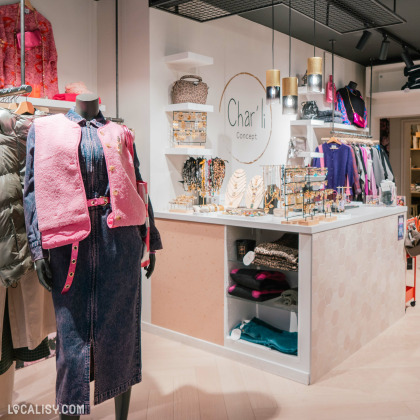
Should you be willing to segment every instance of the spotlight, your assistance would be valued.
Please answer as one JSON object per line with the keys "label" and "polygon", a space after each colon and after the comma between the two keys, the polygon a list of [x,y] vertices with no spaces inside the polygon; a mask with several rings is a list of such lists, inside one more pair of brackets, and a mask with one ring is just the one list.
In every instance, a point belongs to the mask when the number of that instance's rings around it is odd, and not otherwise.
{"label": "spotlight", "polygon": [[384,61],[387,59],[388,52],[390,41],[388,41],[387,36],[388,35],[384,35],[380,50],[379,56],[379,60]]}
{"label": "spotlight", "polygon": [[364,49],[368,41],[372,34],[372,33],[366,30],[364,30],[362,35],[355,48],[361,51]]}
{"label": "spotlight", "polygon": [[406,65],[407,68],[411,68],[413,65],[414,67],[414,63],[409,54],[407,47],[404,47],[404,48],[401,54],[401,57]]}

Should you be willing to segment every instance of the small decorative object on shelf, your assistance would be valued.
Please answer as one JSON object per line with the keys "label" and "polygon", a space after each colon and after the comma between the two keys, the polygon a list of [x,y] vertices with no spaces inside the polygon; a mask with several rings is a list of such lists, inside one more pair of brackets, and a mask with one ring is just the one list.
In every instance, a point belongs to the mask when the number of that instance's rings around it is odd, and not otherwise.
{"label": "small decorative object on shelf", "polygon": [[305,101],[307,102],[302,102],[301,114],[301,118],[303,119],[307,119],[311,120],[317,117],[318,115],[318,107],[316,103],[316,101]]}
{"label": "small decorative object on shelf", "polygon": [[[172,88],[172,104],[183,103],[188,103],[188,102],[200,104],[206,104],[208,92],[208,85],[201,80],[203,79],[199,76],[193,75],[185,75],[175,82]],[[188,80],[186,79],[194,79],[192,80]]]}
{"label": "small decorative object on shelf", "polygon": [[378,196],[372,195],[367,195],[366,198],[366,205],[375,206],[379,206],[380,204],[380,200]]}
{"label": "small decorative object on shelf", "polygon": [[334,205],[333,207],[336,212],[340,213],[345,211],[345,206],[348,202],[348,195],[347,193],[348,187],[337,187],[337,191],[335,196]]}
{"label": "small decorative object on shelf", "polygon": [[173,135],[173,141],[176,147],[197,147],[204,148],[207,140],[207,112],[174,112],[173,115],[172,129]]}
{"label": "small decorative object on shelf", "polygon": [[222,211],[224,210],[224,206],[211,203],[210,204],[200,205],[193,205],[193,209],[194,213],[208,213]]}
{"label": "small decorative object on shelf", "polygon": [[246,172],[242,169],[237,169],[233,174],[230,179],[227,186],[225,194],[225,206],[229,209],[237,209],[240,205],[242,201],[245,192],[246,186]]}
{"label": "small decorative object on shelf", "polygon": [[246,190],[245,197],[245,204],[247,209],[254,209],[259,208],[263,200],[264,196],[264,185],[263,178],[259,175],[255,175],[251,180]]}
{"label": "small decorative object on shelf", "polygon": [[254,217],[265,216],[264,210],[260,209],[255,209],[235,208],[227,208],[223,214],[223,215],[236,216]]}
{"label": "small decorative object on shelf", "polygon": [[379,190],[380,203],[386,206],[396,206],[397,204],[397,192],[396,187],[394,182],[387,180],[385,180],[381,182]]}
{"label": "small decorative object on shelf", "polygon": [[263,165],[263,175],[265,192],[264,197],[264,210],[265,214],[273,214],[273,209],[277,207],[280,194],[281,177],[280,170],[281,166],[277,165]]}
{"label": "small decorative object on shelf", "polygon": [[256,245],[256,241],[251,239],[237,239],[236,242],[237,260],[242,262],[244,257],[249,251],[253,251],[255,249]]}
{"label": "small decorative object on shelf", "polygon": [[189,214],[193,214],[193,205],[196,200],[197,199],[193,196],[185,195],[180,195],[170,202],[170,212]]}
{"label": "small decorative object on shelf", "polygon": [[300,224],[309,226],[318,224],[321,221],[332,221],[337,219],[331,215],[334,200],[333,199],[336,194],[333,190],[325,189],[327,183],[326,179],[327,173],[327,168],[301,167],[287,167],[283,165],[281,167],[281,207],[284,207],[284,216],[286,220],[281,222],[287,224]]}

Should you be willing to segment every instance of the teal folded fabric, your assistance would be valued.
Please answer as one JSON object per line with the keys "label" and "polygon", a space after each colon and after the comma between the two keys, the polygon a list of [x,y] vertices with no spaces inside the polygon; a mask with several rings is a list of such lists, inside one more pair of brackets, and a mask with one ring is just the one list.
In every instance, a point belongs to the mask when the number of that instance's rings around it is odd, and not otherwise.
{"label": "teal folded fabric", "polygon": [[239,329],[241,333],[240,339],[264,346],[280,352],[293,355],[297,355],[297,332],[289,332],[278,329],[255,317],[253,319],[244,325],[240,323],[233,329]]}

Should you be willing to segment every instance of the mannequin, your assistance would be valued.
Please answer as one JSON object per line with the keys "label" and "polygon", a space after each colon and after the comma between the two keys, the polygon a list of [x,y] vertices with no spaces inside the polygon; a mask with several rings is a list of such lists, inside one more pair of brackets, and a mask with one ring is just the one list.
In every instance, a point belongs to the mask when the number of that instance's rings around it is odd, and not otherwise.
{"label": "mannequin", "polygon": [[[81,94],[76,97],[76,106],[75,110],[77,113],[88,121],[93,120],[98,114],[100,109],[99,106],[99,96],[95,94]],[[39,259],[41,260],[35,261],[35,265],[39,280],[44,287],[49,291],[51,291],[52,283],[52,275],[48,260],[44,259]],[[155,268],[156,256],[155,254],[150,254],[150,263],[146,270],[146,278],[150,278]]]}
{"label": "mannequin", "polygon": [[367,115],[366,107],[365,103],[361,94],[357,89],[357,83],[353,81],[350,81],[347,86],[342,88],[337,91],[337,96],[336,109],[342,113],[342,119],[344,124],[352,125],[353,124],[358,125],[355,121],[355,113],[357,114],[356,119],[364,118],[366,127]]}
{"label": "mannequin", "polygon": [[[76,103],[75,112],[87,121],[91,121],[97,118],[100,112],[99,107],[99,97],[94,94],[82,94],[77,96]],[[45,258],[35,261],[35,266],[40,282],[48,291],[52,290],[54,281],[51,266],[49,260]],[[114,398],[115,402],[115,416],[116,420],[127,420],[131,394],[131,387],[124,392],[118,395]],[[155,268],[156,257],[153,251],[150,255],[150,261],[149,265],[146,269],[146,278],[150,278]],[[64,414],[60,414],[60,420],[76,420],[80,418],[80,416],[71,416]],[[89,123],[85,125],[89,128]],[[77,276],[77,271],[75,275]]]}
{"label": "mannequin", "polygon": [[76,106],[75,111],[82,117],[89,121],[93,119],[98,115],[99,111],[99,96],[94,94],[81,94],[76,97]]}
{"label": "mannequin", "polygon": [[348,85],[350,89],[355,90],[356,90],[357,86],[357,83],[356,83],[352,81],[350,81]]}

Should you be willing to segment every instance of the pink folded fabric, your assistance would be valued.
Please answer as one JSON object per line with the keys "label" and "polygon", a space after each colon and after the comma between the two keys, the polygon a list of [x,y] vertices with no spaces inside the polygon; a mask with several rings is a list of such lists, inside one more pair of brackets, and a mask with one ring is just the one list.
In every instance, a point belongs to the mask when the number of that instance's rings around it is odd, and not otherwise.
{"label": "pink folded fabric", "polygon": [[[76,96],[77,98],[78,94],[69,93],[65,93],[63,94],[58,94],[54,95],[53,100],[58,100],[74,102],[76,101]],[[99,102],[101,105],[101,100],[99,97]]]}

